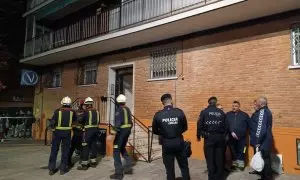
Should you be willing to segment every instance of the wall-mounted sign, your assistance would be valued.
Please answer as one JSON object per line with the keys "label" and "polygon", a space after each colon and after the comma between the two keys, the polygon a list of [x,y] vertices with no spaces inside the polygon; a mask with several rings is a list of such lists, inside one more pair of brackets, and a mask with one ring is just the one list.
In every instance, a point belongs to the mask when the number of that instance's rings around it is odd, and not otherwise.
{"label": "wall-mounted sign", "polygon": [[36,72],[29,70],[21,70],[21,85],[26,86],[33,86],[37,84],[39,77],[38,79],[38,74]]}

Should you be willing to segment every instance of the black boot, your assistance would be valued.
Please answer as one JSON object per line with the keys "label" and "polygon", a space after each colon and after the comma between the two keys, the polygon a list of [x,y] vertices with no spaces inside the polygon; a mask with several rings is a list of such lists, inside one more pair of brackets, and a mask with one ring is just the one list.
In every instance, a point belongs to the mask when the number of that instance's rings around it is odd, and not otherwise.
{"label": "black boot", "polygon": [[50,176],[54,175],[57,171],[57,169],[53,170],[49,170],[49,174]]}
{"label": "black boot", "polygon": [[92,162],[94,163],[90,163],[90,167],[95,168],[96,168],[98,163],[96,162]]}
{"label": "black boot", "polygon": [[60,173],[60,175],[63,175],[67,173],[69,171],[67,170],[61,170]]}
{"label": "black boot", "polygon": [[87,170],[89,166],[88,165],[84,165],[82,164],[78,166],[77,169],[78,170]]}
{"label": "black boot", "polygon": [[123,179],[123,175],[121,174],[112,174],[111,176],[110,174],[110,179],[114,179],[121,180]]}

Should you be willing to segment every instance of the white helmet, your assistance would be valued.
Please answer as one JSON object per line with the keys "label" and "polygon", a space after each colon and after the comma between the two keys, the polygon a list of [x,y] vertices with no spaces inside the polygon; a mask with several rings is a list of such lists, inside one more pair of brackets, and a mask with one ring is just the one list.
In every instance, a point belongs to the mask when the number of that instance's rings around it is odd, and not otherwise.
{"label": "white helmet", "polygon": [[126,96],[122,94],[121,94],[116,98],[118,99],[116,99],[118,103],[126,103]]}
{"label": "white helmet", "polygon": [[84,102],[85,105],[89,104],[93,104],[93,102],[94,102],[92,98],[88,97],[87,97]]}
{"label": "white helmet", "polygon": [[61,102],[62,105],[71,105],[72,101],[71,103],[71,98],[67,96],[63,98]]}

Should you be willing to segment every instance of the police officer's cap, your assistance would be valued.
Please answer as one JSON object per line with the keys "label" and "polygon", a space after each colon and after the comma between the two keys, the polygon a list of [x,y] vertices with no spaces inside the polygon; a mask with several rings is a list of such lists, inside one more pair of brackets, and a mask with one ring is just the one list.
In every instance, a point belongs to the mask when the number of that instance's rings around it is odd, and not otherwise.
{"label": "police officer's cap", "polygon": [[161,96],[161,102],[162,102],[168,99],[172,99],[172,98],[171,94],[167,93]]}
{"label": "police officer's cap", "polygon": [[218,102],[217,101],[217,99],[214,95],[212,98],[211,96],[208,100],[208,103],[212,101]]}

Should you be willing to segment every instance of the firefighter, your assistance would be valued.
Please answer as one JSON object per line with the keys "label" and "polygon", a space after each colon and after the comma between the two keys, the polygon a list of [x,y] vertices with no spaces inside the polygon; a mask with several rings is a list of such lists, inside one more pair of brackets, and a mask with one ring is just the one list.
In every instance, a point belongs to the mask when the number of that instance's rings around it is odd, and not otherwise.
{"label": "firefighter", "polygon": [[174,108],[172,102],[172,98],[170,94],[165,94],[161,97],[161,101],[164,106],[164,109],[156,113],[154,117],[152,126],[153,130],[153,133],[160,136],[161,140],[163,155],[163,162],[165,166],[167,176],[167,180],[175,180],[175,175],[174,160],[176,156],[176,158],[182,174],[184,180],[189,180],[190,176],[188,164],[188,158],[185,152],[185,144],[183,134],[188,128],[186,117],[184,113],[181,109]]}
{"label": "firefighter", "polygon": [[[115,116],[115,122],[111,133],[116,135],[114,139],[113,145],[113,153],[114,161],[115,173],[109,177],[111,178],[109,179],[123,179],[123,172],[127,174],[132,173],[132,168],[133,162],[131,158],[128,154],[125,147],[128,141],[128,139],[131,133],[132,125],[132,118],[130,109],[126,106],[126,96],[122,94],[120,94],[117,98],[118,108],[116,109]],[[125,164],[123,168],[121,158],[121,154],[125,160]]]}
{"label": "firefighter", "polygon": [[[86,106],[86,110],[83,115],[82,121],[80,122],[84,124],[82,143],[82,161],[80,165],[77,169],[80,170],[86,170],[90,167],[96,168],[97,164],[97,160],[96,162],[97,154],[97,144],[96,146],[99,121],[99,112],[95,109],[93,108],[93,104],[94,102],[92,98],[89,97],[85,99],[84,104]],[[89,161],[89,157],[90,151],[91,149],[91,153],[90,164]]]}
{"label": "firefighter", "polygon": [[75,149],[79,151],[80,153],[80,158],[82,161],[82,137],[83,127],[82,120],[84,112],[84,108],[83,107],[84,103],[83,99],[80,103],[79,108],[77,112],[77,121],[73,122],[72,127],[73,131],[73,135],[71,143],[71,145],[68,162],[70,167],[73,167],[74,164],[72,162],[72,157],[75,150]]}
{"label": "firefighter", "polygon": [[57,156],[61,142],[62,142],[62,148],[60,170],[60,174],[62,175],[68,172],[68,158],[70,146],[71,138],[71,131],[72,127],[71,126],[73,121],[76,121],[76,115],[70,106],[71,106],[71,98],[67,97],[64,97],[61,102],[62,106],[60,109],[55,110],[54,114],[51,121],[51,125],[54,130],[53,135],[51,151],[48,168],[49,168],[49,175],[51,175],[55,174],[56,170],[56,162]]}
{"label": "firefighter", "polygon": [[209,180],[224,180],[224,173],[223,175],[224,168],[225,142],[225,138],[228,133],[228,126],[226,121],[226,117],[223,111],[216,107],[217,99],[216,97],[211,97],[208,101],[209,105],[207,108],[201,111],[197,125],[197,138],[199,142],[201,140],[201,136],[204,137],[204,152],[207,164],[208,172],[208,176]]}

